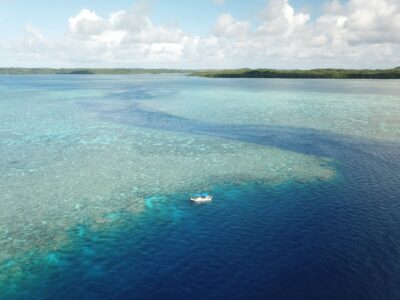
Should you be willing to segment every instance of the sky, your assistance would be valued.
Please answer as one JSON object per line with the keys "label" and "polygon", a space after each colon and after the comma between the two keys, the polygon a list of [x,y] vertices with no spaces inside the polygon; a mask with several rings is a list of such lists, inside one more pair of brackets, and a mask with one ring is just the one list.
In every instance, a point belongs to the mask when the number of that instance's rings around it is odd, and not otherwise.
{"label": "sky", "polygon": [[383,68],[400,66],[400,0],[205,0],[72,0],[66,1],[34,0],[0,0],[0,67],[121,67],[202,69],[207,68],[279,68],[283,69],[331,67],[344,68]]}

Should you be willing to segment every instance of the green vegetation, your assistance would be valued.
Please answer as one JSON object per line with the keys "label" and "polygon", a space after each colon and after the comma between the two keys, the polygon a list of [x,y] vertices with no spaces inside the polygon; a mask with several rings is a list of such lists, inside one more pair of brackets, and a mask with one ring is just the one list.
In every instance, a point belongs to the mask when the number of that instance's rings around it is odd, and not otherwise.
{"label": "green vegetation", "polygon": [[51,68],[0,68],[0,74],[7,75],[24,75],[41,74],[45,75],[56,74],[70,74],[74,75],[79,74],[102,74],[106,75],[119,74],[152,74],[175,73],[187,73],[192,72],[188,70],[166,69],[142,69],[134,68],[136,69],[122,68],[63,68],[59,69]]}
{"label": "green vegetation", "polygon": [[366,69],[362,70],[342,69],[323,69],[301,70],[287,70],[265,69],[242,69],[220,70],[212,70],[198,71],[191,73],[192,76],[196,76],[216,78],[321,78],[344,79],[400,79],[400,67],[390,69],[384,69],[370,70]]}
{"label": "green vegetation", "polygon": [[9,75],[56,74],[87,75],[96,74],[112,75],[137,74],[162,74],[166,73],[187,74],[194,76],[217,78],[322,78],[345,79],[400,79],[400,67],[390,69],[381,69],[371,70],[365,69],[361,70],[347,69],[323,69],[301,70],[256,69],[238,69],[216,70],[208,70],[196,71],[190,70],[168,69],[112,68],[63,68],[59,69],[51,68],[0,68],[0,75]]}

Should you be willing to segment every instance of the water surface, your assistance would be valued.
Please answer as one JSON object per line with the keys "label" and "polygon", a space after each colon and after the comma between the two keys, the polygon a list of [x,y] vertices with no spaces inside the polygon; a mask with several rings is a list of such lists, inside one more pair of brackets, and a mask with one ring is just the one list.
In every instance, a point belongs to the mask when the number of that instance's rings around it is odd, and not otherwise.
{"label": "water surface", "polygon": [[[0,76],[0,251],[0,295],[7,298],[67,299],[118,298],[154,299],[264,299],[268,298],[299,299],[395,299],[400,297],[400,205],[397,198],[400,192],[400,88],[397,81],[361,80],[213,79],[196,78],[172,75],[108,76],[61,76]],[[186,201],[192,192],[210,191],[216,200],[206,205],[192,205]]]}

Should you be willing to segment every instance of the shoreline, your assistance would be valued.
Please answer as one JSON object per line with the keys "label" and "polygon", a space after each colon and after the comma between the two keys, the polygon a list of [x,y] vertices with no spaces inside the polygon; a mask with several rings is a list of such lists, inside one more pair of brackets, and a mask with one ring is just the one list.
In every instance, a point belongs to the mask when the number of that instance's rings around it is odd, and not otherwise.
{"label": "shoreline", "polygon": [[267,78],[290,79],[400,79],[400,67],[388,69],[335,69],[331,68],[323,69],[297,70],[299,69],[290,70],[276,69],[250,69],[246,68],[240,69],[217,69],[201,70],[179,69],[162,69],[122,68],[15,68],[0,68],[0,75],[150,75],[173,74],[198,77],[217,78]]}

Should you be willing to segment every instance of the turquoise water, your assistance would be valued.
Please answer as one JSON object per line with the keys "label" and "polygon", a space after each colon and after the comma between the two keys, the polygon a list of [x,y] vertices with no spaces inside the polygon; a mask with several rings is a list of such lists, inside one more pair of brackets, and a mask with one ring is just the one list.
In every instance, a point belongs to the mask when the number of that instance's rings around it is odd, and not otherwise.
{"label": "turquoise water", "polygon": [[[2,76],[0,80],[0,294],[7,298],[68,299],[117,298],[157,299],[216,298],[243,299],[256,298],[358,299],[399,298],[400,210],[397,200],[400,193],[400,87],[397,81],[351,80],[209,79],[169,75],[111,76],[61,76]],[[187,201],[190,194],[205,191],[214,194],[214,202],[204,205],[192,205]]]}

